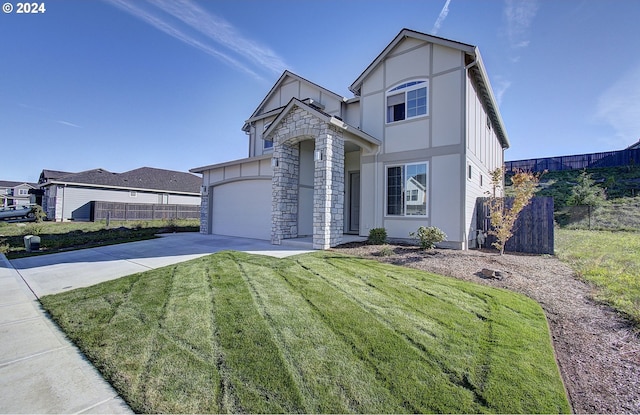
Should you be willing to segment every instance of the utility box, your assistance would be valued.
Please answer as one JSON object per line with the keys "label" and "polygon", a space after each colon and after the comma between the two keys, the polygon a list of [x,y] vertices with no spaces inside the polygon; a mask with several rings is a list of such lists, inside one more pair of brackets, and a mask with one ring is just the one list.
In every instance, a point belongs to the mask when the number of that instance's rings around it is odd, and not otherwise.
{"label": "utility box", "polygon": [[26,235],[24,238],[24,242],[25,248],[27,252],[38,251],[40,250],[41,237],[32,235]]}

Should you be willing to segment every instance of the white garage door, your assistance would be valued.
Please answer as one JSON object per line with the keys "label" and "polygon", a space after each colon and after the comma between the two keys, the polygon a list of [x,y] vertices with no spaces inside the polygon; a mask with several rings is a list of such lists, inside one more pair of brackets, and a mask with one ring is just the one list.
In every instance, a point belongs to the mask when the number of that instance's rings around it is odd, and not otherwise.
{"label": "white garage door", "polygon": [[212,234],[246,237],[258,239],[271,240],[271,211],[272,201],[271,180],[247,180],[229,183],[213,187],[212,214]]}

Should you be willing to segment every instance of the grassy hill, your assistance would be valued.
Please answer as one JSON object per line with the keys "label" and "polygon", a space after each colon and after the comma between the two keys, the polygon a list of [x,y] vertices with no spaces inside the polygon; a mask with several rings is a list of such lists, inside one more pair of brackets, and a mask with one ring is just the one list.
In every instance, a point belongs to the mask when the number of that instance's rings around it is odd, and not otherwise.
{"label": "grassy hill", "polygon": [[570,409],[554,357],[545,316],[538,304],[522,295],[405,268],[322,251],[283,259],[232,252],[221,253],[89,287],[42,298],[43,305],[136,412],[173,413],[568,413]]}
{"label": "grassy hill", "polygon": [[[536,195],[542,197],[554,197],[555,222],[564,227],[578,229],[620,230],[640,230],[640,166],[624,166],[618,167],[591,169],[586,170],[596,182],[596,185],[605,190],[608,200],[601,206],[596,209],[589,209],[585,207],[576,207],[568,206],[567,202],[571,194],[571,189],[577,182],[582,170],[576,170],[548,172],[541,176],[539,190]],[[507,174],[506,183],[509,192],[510,178]]]}

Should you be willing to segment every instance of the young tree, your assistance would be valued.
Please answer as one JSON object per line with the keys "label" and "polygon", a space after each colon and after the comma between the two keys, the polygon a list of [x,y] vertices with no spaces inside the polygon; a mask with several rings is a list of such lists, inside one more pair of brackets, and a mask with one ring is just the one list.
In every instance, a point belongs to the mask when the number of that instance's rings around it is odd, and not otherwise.
{"label": "young tree", "polygon": [[590,174],[583,170],[577,180],[577,184],[571,189],[571,194],[568,200],[568,205],[585,205],[593,207],[596,207],[602,204],[606,199],[605,190],[599,187],[592,178]]}
{"label": "young tree", "polygon": [[519,171],[512,178],[512,184],[513,202],[509,208],[506,207],[504,198],[502,197],[504,177],[504,171],[501,167],[490,172],[493,188],[493,192],[486,204],[489,208],[491,228],[488,233],[495,236],[497,240],[492,245],[500,251],[500,255],[504,255],[504,248],[507,242],[513,235],[513,228],[518,217],[521,211],[529,204],[535,193],[540,176],[530,172]]}

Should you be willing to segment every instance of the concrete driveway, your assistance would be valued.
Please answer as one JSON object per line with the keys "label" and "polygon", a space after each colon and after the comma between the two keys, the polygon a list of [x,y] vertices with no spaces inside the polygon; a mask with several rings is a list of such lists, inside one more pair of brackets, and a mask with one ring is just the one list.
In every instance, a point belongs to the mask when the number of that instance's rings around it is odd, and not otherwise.
{"label": "concrete driveway", "polygon": [[279,257],[283,257],[309,251],[289,246],[275,246],[266,241],[190,233],[167,234],[158,239],[19,259],[9,261],[0,253],[0,397],[0,413],[131,413],[132,411],[113,389],[46,315],[37,300],[40,296],[57,293],[188,260],[223,250],[236,250]]}
{"label": "concrete driveway", "polygon": [[276,246],[267,241],[252,239],[190,233],[162,234],[156,239],[67,252],[12,260],[11,263],[27,283],[33,292],[39,297],[81,287],[93,285],[104,281],[185,261],[223,250],[235,250],[278,257],[282,257],[310,251],[290,246]]}

